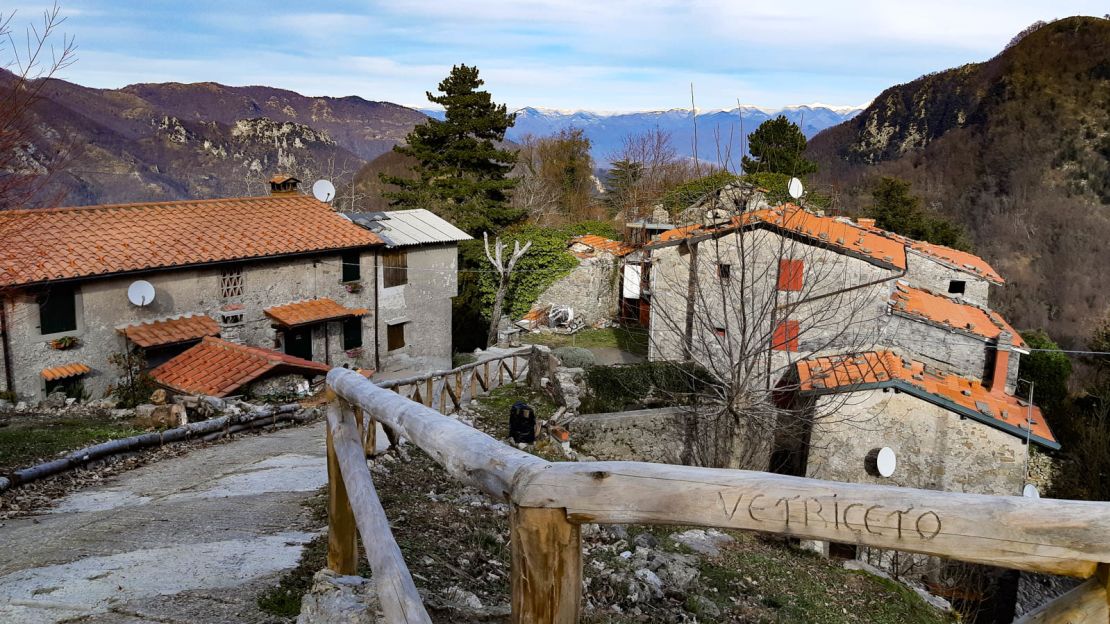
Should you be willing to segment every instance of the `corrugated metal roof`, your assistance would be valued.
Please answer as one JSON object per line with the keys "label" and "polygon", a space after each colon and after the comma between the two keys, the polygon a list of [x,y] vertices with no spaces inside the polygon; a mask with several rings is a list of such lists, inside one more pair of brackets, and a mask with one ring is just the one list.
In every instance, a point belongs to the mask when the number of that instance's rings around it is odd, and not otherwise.
{"label": "corrugated metal roof", "polygon": [[473,238],[445,220],[425,209],[414,209],[399,211],[385,211],[387,218],[378,222],[383,228],[381,234],[394,246],[406,246],[423,244],[457,242]]}

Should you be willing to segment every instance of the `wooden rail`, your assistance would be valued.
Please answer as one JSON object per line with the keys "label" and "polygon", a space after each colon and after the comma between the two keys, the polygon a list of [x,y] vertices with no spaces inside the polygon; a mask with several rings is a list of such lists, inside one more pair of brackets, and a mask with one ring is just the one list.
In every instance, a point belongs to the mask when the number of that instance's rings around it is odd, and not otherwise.
{"label": "wooden rail", "polygon": [[[579,526],[584,523],[678,524],[741,529],[898,550],[1023,570],[1093,579],[1041,610],[1046,614],[1029,622],[1110,622],[1106,585],[1110,548],[1110,503],[963,494],[897,487],[824,481],[766,473],[635,462],[551,463],[506,445],[477,430],[397,394],[378,387],[352,371],[334,368],[326,377],[331,390],[391,431],[391,437],[404,436],[431,456],[453,476],[510,505],[512,621],[519,623],[576,623],[581,603],[581,547]],[[337,560],[350,545],[346,540],[335,543]]]}
{"label": "wooden rail", "polygon": [[485,394],[502,385],[515,382],[527,374],[529,357],[533,351],[532,347],[524,347],[502,355],[487,358],[446,371],[437,371],[416,376],[383,381],[377,385],[381,388],[390,389],[402,396],[446,415],[454,413],[465,407],[475,397]]}

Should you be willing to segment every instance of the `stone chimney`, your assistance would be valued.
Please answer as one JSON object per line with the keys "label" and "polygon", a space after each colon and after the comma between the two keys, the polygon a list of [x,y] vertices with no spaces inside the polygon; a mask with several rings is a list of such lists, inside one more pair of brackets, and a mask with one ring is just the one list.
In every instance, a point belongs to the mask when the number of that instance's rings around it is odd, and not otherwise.
{"label": "stone chimney", "polygon": [[997,340],[997,345],[994,360],[990,390],[992,394],[1004,394],[1006,391],[1006,386],[1009,368],[1009,364],[1012,348],[1012,335],[1006,331],[1002,331]]}
{"label": "stone chimney", "polygon": [[276,174],[270,180],[271,195],[291,195],[297,193],[300,180],[292,176],[284,174]]}
{"label": "stone chimney", "polygon": [[867,228],[874,228],[876,225],[876,220],[873,218],[857,218],[856,221],[858,225]]}

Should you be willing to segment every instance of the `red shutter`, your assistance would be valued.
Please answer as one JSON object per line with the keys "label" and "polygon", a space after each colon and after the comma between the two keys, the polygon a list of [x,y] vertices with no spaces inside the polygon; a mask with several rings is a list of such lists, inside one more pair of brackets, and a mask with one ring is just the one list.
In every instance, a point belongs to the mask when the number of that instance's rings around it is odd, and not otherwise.
{"label": "red shutter", "polygon": [[799,326],[798,321],[792,320],[787,320],[780,323],[775,329],[772,341],[772,349],[775,350],[795,352],[799,350],[798,340],[799,334]]}
{"label": "red shutter", "polygon": [[778,290],[783,291],[801,291],[803,284],[804,260],[780,259],[779,265],[778,284]]}

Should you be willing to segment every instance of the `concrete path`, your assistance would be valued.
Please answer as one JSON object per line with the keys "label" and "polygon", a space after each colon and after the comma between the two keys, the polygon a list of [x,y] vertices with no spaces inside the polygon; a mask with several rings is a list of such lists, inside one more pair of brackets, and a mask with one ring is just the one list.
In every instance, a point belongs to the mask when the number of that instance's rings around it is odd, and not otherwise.
{"label": "concrete path", "polygon": [[303,502],[327,482],[323,422],[266,434],[248,436],[126,472],[100,486],[75,492],[60,501],[57,507],[37,516],[6,521],[0,528],[0,621],[6,624],[68,622],[124,623],[151,622],[266,622],[255,606],[256,593],[298,562],[303,546],[323,528],[313,526]]}

